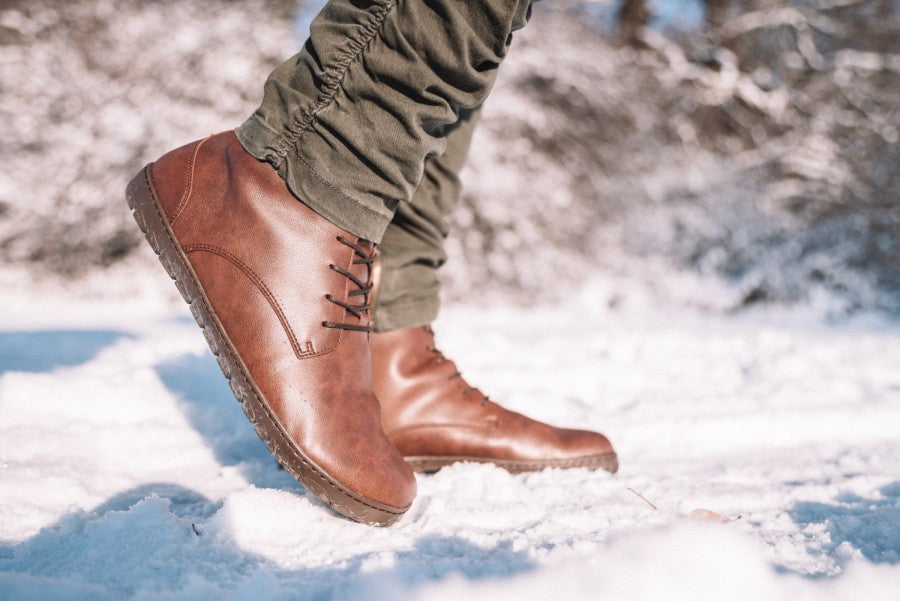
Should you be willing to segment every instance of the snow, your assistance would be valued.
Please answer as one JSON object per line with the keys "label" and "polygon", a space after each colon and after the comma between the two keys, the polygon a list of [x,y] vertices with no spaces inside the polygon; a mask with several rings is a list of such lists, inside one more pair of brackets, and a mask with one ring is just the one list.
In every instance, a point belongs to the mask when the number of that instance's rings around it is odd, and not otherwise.
{"label": "snow", "polygon": [[[440,344],[472,381],[503,404],[555,424],[600,429],[614,441],[623,466],[618,474],[552,470],[514,476],[488,465],[456,465],[418,479],[419,494],[409,513],[391,529],[370,528],[337,516],[278,467],[243,416],[192,320],[144,243],[132,254],[117,235],[138,236],[120,197],[124,182],[146,161],[177,144],[239,123],[258,101],[260,76],[296,49],[291,18],[263,2],[136,3],[129,11],[105,0],[0,10],[0,26],[24,41],[0,46],[4,80],[20,82],[0,97],[8,138],[0,181],[0,236],[8,246],[0,273],[0,594],[3,600],[170,600],[588,599],[877,600],[897,598],[900,572],[900,323],[865,311],[897,304],[890,287],[872,288],[872,247],[858,230],[795,222],[767,207],[803,195],[804,187],[777,174],[764,188],[745,169],[761,159],[746,152],[733,164],[707,152],[685,153],[703,132],[694,121],[654,109],[686,94],[639,53],[571,33],[572,21],[539,19],[522,33],[493,95],[463,178],[467,195],[452,221],[467,236],[451,235],[445,288],[451,300],[436,326]],[[806,135],[785,141],[785,173],[843,189],[852,163],[828,137]],[[590,98],[594,151],[552,156],[575,130],[559,114]],[[872,54],[844,51],[837,74],[857,86],[848,69],[873,69]],[[657,148],[661,120],[672,118],[687,144]],[[77,279],[52,278],[41,256],[63,273],[85,272]],[[513,305],[516,296],[555,302],[524,309]],[[660,0],[670,17],[694,2]],[[757,288],[767,301],[740,312]],[[570,98],[575,104],[551,111],[547,99]],[[689,270],[677,257],[697,257]]]}
{"label": "snow", "polygon": [[[635,292],[612,309],[605,300],[610,283],[588,287],[562,304],[512,311],[500,304],[447,306],[436,327],[440,343],[471,380],[506,405],[550,422],[603,430],[615,442],[623,467],[616,476],[578,469],[513,475],[492,466],[460,464],[418,478],[419,494],[410,511],[394,527],[379,529],[357,524],[330,511],[275,464],[246,421],[187,312],[152,285],[128,301],[12,291],[0,327],[0,580],[5,599],[424,599],[849,599],[894,599],[900,583],[900,370],[900,326],[878,316],[828,324],[807,309],[725,315],[658,303]],[[691,518],[696,509],[716,513],[723,522]],[[151,282],[169,286],[159,271]]]}

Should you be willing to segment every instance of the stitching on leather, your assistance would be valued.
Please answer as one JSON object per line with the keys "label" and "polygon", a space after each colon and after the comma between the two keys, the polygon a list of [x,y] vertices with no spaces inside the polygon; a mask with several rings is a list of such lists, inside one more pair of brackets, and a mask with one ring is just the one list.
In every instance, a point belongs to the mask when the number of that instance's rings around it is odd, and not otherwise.
{"label": "stitching on leather", "polygon": [[240,269],[256,286],[263,294],[275,312],[287,335],[297,358],[302,359],[323,355],[333,351],[337,347],[331,347],[311,353],[306,353],[302,351],[299,343],[289,323],[281,305],[275,296],[254,270],[229,252],[216,246],[205,244],[190,244],[182,247],[185,254],[197,251],[206,251],[226,259]]}
{"label": "stitching on leather", "polygon": [[[293,457],[308,468],[313,476],[330,488],[367,507],[386,513],[397,515],[401,515],[406,512],[411,505],[401,508],[380,507],[373,504],[334,481],[326,473],[306,459],[296,448],[296,443],[287,436],[266,402],[261,398],[252,379],[244,370],[241,363],[232,359],[237,370],[248,385],[256,403],[263,411],[274,426],[273,431],[286,443],[286,447]],[[152,163],[145,170],[145,181],[155,213],[170,244],[177,251],[179,244],[173,236],[170,224],[162,211],[150,177]],[[219,332],[218,326],[213,321],[213,327],[219,335],[229,353],[236,354],[231,348],[231,344],[223,333]],[[216,315],[202,291],[199,298],[210,315]],[[192,276],[188,266],[187,276],[191,283],[200,290],[199,282]],[[176,253],[175,260],[186,264],[186,260]]]}
{"label": "stitching on leather", "polygon": [[185,184],[185,190],[173,217],[170,221],[170,225],[174,226],[187,204],[192,193],[194,176],[196,159],[198,155],[200,148],[211,136],[205,138],[197,143],[191,156],[187,177]]}
{"label": "stitching on leather", "polygon": [[386,19],[388,14],[396,5],[399,0],[387,0],[369,13],[361,35],[356,38],[350,39],[348,44],[339,52],[333,67],[323,75],[325,83],[321,90],[314,107],[310,110],[301,112],[294,121],[286,126],[287,132],[276,144],[276,151],[283,156],[287,153],[288,148],[295,143],[303,132],[312,128],[318,113],[330,106],[351,65],[358,60],[366,46],[374,39],[379,29]]}

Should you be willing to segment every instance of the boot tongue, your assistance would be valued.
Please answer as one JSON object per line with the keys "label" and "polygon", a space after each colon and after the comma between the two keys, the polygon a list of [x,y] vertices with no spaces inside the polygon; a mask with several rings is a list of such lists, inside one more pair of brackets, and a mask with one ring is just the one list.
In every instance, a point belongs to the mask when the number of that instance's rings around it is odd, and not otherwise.
{"label": "boot tongue", "polygon": [[372,322],[376,316],[379,291],[380,291],[382,271],[382,260],[379,253],[371,265],[371,276],[368,282],[372,289],[368,296],[367,301],[371,308],[369,312]]}

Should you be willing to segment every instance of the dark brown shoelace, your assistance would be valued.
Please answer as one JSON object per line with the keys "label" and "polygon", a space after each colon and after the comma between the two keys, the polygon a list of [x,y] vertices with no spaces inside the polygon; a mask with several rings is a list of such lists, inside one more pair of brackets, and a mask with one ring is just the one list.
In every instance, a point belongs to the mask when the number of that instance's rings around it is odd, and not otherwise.
{"label": "dark brown shoelace", "polygon": [[[427,351],[435,354],[436,356],[434,360],[435,364],[440,364],[447,360],[443,353],[433,345],[426,347]],[[467,395],[472,392],[480,392],[478,388],[473,387],[464,379],[462,380],[466,387],[462,392],[463,395]],[[454,380],[458,378],[462,378],[461,372],[456,371],[447,378],[450,380]],[[481,392],[482,399],[480,404],[485,405],[489,400],[489,398]]]}
{"label": "dark brown shoelace", "polygon": [[[371,282],[371,276],[372,264],[378,253],[367,253],[357,244],[343,237],[338,237],[339,242],[353,249],[356,258],[352,260],[353,265],[367,264],[367,279]],[[334,264],[329,264],[330,268],[351,280],[358,288],[349,292],[347,296],[361,296],[366,297],[373,289],[373,285],[362,281],[351,272]],[[367,303],[359,304],[352,304],[344,301],[330,294],[326,294],[326,299],[344,308],[345,312],[344,316],[351,315],[362,317],[362,312],[368,312],[371,306]],[[340,322],[325,321],[322,326],[327,327],[355,331],[371,332],[373,326],[369,325],[365,326]]]}

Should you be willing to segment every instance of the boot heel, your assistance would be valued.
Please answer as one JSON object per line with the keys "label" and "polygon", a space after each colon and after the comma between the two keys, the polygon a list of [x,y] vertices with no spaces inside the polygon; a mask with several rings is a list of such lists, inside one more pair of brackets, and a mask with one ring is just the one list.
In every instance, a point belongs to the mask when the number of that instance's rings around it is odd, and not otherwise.
{"label": "boot heel", "polygon": [[194,296],[191,291],[186,289],[187,278],[186,267],[176,256],[180,254],[176,248],[168,231],[168,226],[159,204],[156,200],[149,177],[149,164],[131,180],[126,188],[126,200],[134,218],[145,238],[160,261],[171,279],[175,280],[178,289],[184,299],[190,304]]}

